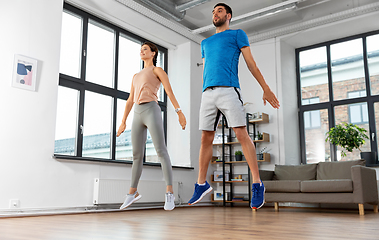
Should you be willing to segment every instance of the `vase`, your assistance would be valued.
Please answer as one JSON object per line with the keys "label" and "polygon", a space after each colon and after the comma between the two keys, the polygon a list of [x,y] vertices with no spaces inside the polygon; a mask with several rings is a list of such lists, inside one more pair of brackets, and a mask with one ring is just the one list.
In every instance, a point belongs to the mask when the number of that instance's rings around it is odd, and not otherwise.
{"label": "vase", "polygon": [[235,155],[236,162],[237,161],[242,161],[242,155]]}
{"label": "vase", "polygon": [[366,163],[366,167],[367,166],[373,165],[377,163],[377,159],[376,152],[361,152],[360,155],[361,155],[361,159],[364,159]]}

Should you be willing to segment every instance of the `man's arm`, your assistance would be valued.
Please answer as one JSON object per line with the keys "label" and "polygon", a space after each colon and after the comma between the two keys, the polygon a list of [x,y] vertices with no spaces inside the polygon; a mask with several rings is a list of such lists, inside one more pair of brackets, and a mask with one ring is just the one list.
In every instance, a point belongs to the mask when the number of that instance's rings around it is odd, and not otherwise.
{"label": "man's arm", "polygon": [[264,91],[262,100],[263,98],[264,105],[266,105],[266,101],[268,101],[272,106],[274,108],[278,109],[280,106],[278,99],[267,84],[260,71],[256,64],[251,52],[250,47],[246,46],[241,49],[242,54],[248,67],[248,68],[254,77],[258,82]]}
{"label": "man's arm", "polygon": [[202,76],[202,80],[203,80],[202,84],[204,84],[204,75],[203,77],[204,73],[204,68],[205,60],[206,59],[202,58],[202,64],[203,62],[202,68],[203,66]]}

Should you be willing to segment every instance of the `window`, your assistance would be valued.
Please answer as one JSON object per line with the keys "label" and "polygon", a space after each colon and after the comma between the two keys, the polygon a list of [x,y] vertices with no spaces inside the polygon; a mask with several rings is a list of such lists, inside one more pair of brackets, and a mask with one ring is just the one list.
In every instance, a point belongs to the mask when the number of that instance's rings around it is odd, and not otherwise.
{"label": "window", "polygon": [[80,76],[81,54],[82,29],[83,23],[83,18],[71,12],[64,11],[62,17],[62,29],[61,40],[60,63],[60,73],[77,78],[81,77]]}
{"label": "window", "polygon": [[[300,66],[301,91],[302,101],[302,105],[305,105],[322,102],[329,102],[329,90],[327,70],[327,58],[326,47],[320,47],[318,48],[312,49],[305,51],[299,52]],[[317,97],[318,102],[306,101],[308,99],[316,99]]]}
{"label": "window", "polygon": [[363,56],[363,38],[358,38],[353,40],[340,42],[341,43],[331,44],[330,47],[331,69],[333,86],[333,96],[334,100],[342,100],[348,98],[347,92],[354,90],[366,90],[365,82],[365,78]]}
{"label": "window", "polygon": [[[355,124],[361,124],[368,123],[368,118],[367,103],[355,103],[349,105],[349,122]],[[366,95],[366,91],[357,91],[353,92],[349,92],[348,94],[348,98],[352,98],[365,97]]]}
{"label": "window", "polygon": [[56,122],[55,143],[55,154],[75,156],[76,154],[77,119],[78,107],[78,100],[79,94],[78,90],[68,88],[64,87],[58,87],[58,95],[57,118]]}
{"label": "window", "polygon": [[[304,125],[305,129],[318,128],[321,126],[320,113],[319,109],[314,111],[312,111],[304,112]],[[305,105],[309,104],[318,103],[319,102],[319,98],[317,96],[316,98],[304,99],[302,100],[302,104]]]}
{"label": "window", "polygon": [[321,161],[330,161],[360,159],[360,154],[359,150],[347,154],[346,158],[341,159],[340,154],[341,149],[330,146],[329,142],[325,143],[325,133],[332,127],[343,122],[356,124],[366,129],[371,137],[360,150],[364,151],[377,151],[378,145],[375,137],[379,116],[379,110],[376,110],[379,100],[379,31],[359,35],[302,48],[296,49],[297,73],[299,97],[298,102],[299,110],[302,157],[302,163],[309,163]]}
{"label": "window", "polygon": [[[141,44],[146,40],[127,31],[80,10],[65,3],[62,22],[62,39],[57,114],[55,146],[54,156],[64,158],[97,161],[116,162],[124,163],[132,161],[132,151],[130,130],[133,117],[133,109],[126,120],[127,128],[121,136],[117,138],[116,133],[121,122],[123,115],[126,101],[129,95],[133,75],[142,69],[143,65],[139,55]],[[154,163],[158,162],[155,150],[150,137],[146,143],[145,162]],[[167,49],[157,45],[159,52],[157,65],[164,69],[167,65]],[[162,111],[162,117],[165,127],[166,105],[165,91],[161,88],[159,95],[159,105]]]}
{"label": "window", "polygon": [[371,93],[373,95],[378,95],[379,93],[379,85],[378,87],[379,81],[379,34],[375,35],[374,35],[367,37],[367,56],[369,75],[370,79]]}

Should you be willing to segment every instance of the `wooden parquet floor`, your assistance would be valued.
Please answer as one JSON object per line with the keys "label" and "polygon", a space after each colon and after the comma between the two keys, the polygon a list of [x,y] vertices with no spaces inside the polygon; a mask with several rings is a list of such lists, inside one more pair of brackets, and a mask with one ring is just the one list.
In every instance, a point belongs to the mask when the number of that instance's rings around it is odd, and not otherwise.
{"label": "wooden parquet floor", "polygon": [[307,240],[320,239],[379,239],[379,215],[368,210],[364,216],[359,216],[358,210],[334,210],[291,208],[282,208],[276,213],[272,207],[265,207],[255,212],[251,211],[249,207],[180,207],[170,212],[162,209],[144,210],[129,210],[117,212],[62,215],[14,218],[0,218],[0,240],[12,240],[17,239],[26,240],[104,240],[144,239],[151,240],[184,239],[231,239],[235,240],[250,239],[303,239]]}

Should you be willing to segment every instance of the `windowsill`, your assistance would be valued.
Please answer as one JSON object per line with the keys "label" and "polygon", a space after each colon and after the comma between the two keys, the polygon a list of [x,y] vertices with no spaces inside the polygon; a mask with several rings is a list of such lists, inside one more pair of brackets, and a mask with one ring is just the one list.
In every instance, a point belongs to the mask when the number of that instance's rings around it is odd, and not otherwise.
{"label": "windowsill", "polygon": [[[87,162],[96,163],[108,163],[125,164],[130,165],[134,162],[130,161],[115,160],[107,159],[91,158],[85,157],[81,157],[62,155],[53,155],[54,160],[55,159],[73,161]],[[146,166],[161,167],[161,164],[159,163],[153,163],[145,162],[142,164]],[[177,166],[172,166],[172,168],[183,169],[187,169],[191,170],[195,169],[193,167]]]}

